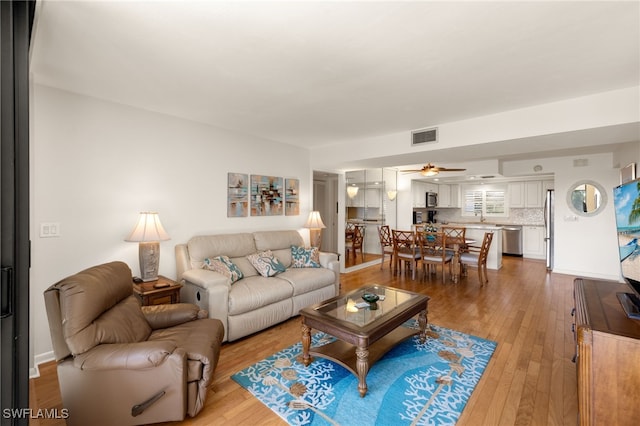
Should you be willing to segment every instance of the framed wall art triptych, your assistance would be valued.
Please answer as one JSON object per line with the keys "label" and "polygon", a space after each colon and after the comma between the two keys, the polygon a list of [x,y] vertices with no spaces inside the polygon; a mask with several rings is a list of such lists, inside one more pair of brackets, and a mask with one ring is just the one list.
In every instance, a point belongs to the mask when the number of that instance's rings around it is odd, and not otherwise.
{"label": "framed wall art triptych", "polygon": [[249,183],[247,174],[235,173],[228,173],[228,189],[227,212],[227,217],[244,217],[248,216],[249,209],[248,208],[248,185]]}
{"label": "framed wall art triptych", "polygon": [[269,216],[286,215],[300,215],[299,198],[299,189],[300,183],[299,179],[295,179],[261,175],[252,175],[241,173],[234,173],[228,172],[227,217]]}
{"label": "framed wall art triptych", "polygon": [[284,202],[283,195],[283,178],[279,177],[258,175],[251,175],[251,216],[267,216],[282,215]]}

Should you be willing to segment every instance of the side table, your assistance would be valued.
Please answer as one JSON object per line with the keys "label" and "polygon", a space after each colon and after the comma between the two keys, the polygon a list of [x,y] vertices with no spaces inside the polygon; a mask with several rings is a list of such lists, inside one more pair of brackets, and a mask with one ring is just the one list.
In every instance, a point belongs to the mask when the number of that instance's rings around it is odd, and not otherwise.
{"label": "side table", "polygon": [[[158,280],[154,281],[135,283],[133,283],[133,289],[134,293],[143,306],[178,303],[180,302],[180,290],[183,285],[175,281],[163,276],[158,276]],[[165,286],[160,288],[155,287],[158,285]]]}

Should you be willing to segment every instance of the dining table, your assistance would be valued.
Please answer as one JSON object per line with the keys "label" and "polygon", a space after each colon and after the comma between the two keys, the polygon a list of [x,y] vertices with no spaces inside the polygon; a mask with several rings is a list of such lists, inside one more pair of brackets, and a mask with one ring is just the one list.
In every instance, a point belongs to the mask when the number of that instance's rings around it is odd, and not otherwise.
{"label": "dining table", "polygon": [[[452,268],[452,281],[456,284],[459,280],[461,273],[462,266],[460,260],[460,251],[461,247],[459,242],[455,242],[457,243],[452,244],[453,251]],[[473,239],[469,239],[465,238],[465,246],[467,246],[476,243],[477,241]]]}

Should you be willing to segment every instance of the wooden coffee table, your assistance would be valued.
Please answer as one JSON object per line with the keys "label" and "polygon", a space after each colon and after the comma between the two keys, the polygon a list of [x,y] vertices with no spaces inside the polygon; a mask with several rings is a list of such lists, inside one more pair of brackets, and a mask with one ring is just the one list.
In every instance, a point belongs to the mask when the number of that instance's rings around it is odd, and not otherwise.
{"label": "wooden coffee table", "polygon": [[[312,362],[312,355],[329,359],[338,363],[353,373],[358,379],[358,389],[361,397],[365,396],[367,389],[366,377],[370,367],[394,346],[420,332],[420,339],[423,343],[426,338],[427,314],[429,296],[379,285],[369,285],[351,292],[302,309],[300,313],[302,320],[302,344],[303,350],[302,361],[306,367]],[[311,329],[322,331],[336,337],[336,341],[323,346],[311,348]],[[385,298],[372,307],[356,308],[355,304],[363,302],[361,296],[366,291],[373,291]],[[416,315],[419,315],[419,330],[399,326]]]}

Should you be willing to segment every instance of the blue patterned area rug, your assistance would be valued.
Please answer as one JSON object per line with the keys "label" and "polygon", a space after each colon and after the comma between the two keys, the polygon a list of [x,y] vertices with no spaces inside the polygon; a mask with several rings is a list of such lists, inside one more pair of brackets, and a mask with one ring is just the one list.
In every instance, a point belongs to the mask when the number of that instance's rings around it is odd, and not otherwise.
{"label": "blue patterned area rug", "polygon": [[[306,368],[301,362],[301,342],[289,347],[233,375],[233,379],[291,425],[450,425],[455,424],[483,373],[496,347],[495,342],[429,324],[426,343],[420,344],[417,335],[397,345],[371,367],[367,376],[368,391],[364,398],[359,397],[357,377],[337,363],[318,357]],[[312,347],[324,345],[336,339],[318,331],[312,335]],[[403,326],[417,328],[417,321],[411,320]]]}

